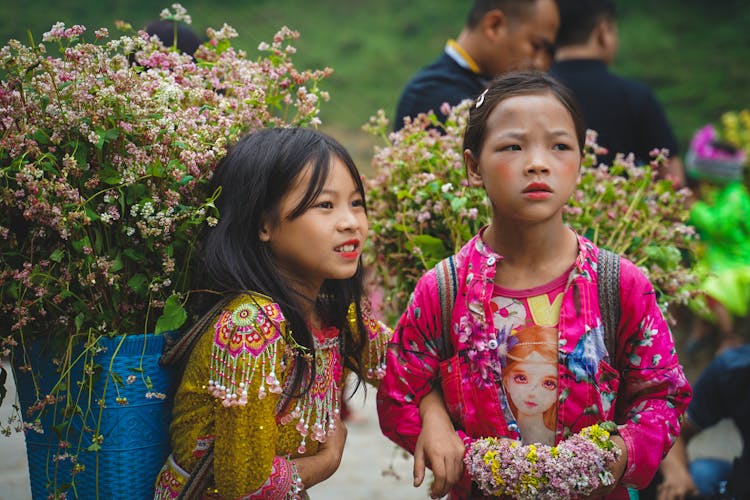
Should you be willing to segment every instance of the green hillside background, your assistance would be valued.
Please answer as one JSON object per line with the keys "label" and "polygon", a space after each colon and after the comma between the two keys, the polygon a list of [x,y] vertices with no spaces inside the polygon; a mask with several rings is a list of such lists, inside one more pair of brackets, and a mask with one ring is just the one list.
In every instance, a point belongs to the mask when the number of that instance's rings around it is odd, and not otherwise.
{"label": "green hillside background", "polygon": [[[220,28],[226,21],[241,34],[234,44],[255,57],[259,42],[270,40],[279,27],[286,25],[300,32],[295,59],[297,66],[305,68],[331,67],[336,72],[323,84],[332,97],[322,108],[323,128],[348,146],[366,172],[375,139],[361,131],[361,126],[381,107],[392,118],[400,90],[412,74],[440,52],[446,39],[457,35],[461,28],[470,2],[423,0],[293,0],[187,1],[182,2],[192,17],[194,30],[203,36],[206,27]],[[694,131],[708,122],[715,121],[725,111],[750,107],[750,2],[743,0],[624,0],[619,2],[620,51],[614,69],[624,75],[640,79],[651,85],[661,99],[684,152]],[[55,21],[64,21],[66,25],[83,24],[91,31],[99,27],[112,27],[118,18],[140,28],[172,3],[159,4],[150,0],[108,1],[47,0],[35,2],[4,0],[0,4],[0,42],[15,38],[26,42],[30,31],[38,42]]]}

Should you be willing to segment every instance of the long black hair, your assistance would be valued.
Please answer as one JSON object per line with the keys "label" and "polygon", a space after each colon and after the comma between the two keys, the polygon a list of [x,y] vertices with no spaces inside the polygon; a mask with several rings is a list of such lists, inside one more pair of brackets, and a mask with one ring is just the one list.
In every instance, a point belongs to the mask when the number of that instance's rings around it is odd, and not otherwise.
{"label": "long black hair", "polygon": [[[312,383],[314,351],[313,336],[304,318],[300,302],[304,300],[280,271],[268,244],[260,240],[259,234],[264,220],[280,221],[280,202],[302,172],[310,168],[310,181],[304,196],[288,217],[292,219],[300,216],[312,205],[324,186],[335,158],[345,164],[361,195],[365,199],[364,187],[356,165],[347,151],[339,142],[324,133],[304,128],[272,128],[250,133],[236,142],[218,166],[212,180],[212,191],[221,190],[216,203],[219,214],[219,223],[207,232],[203,243],[202,254],[207,288],[226,294],[235,294],[251,291],[259,292],[268,296],[279,305],[286,319],[292,340],[312,356],[298,356],[292,384],[287,389],[283,408],[292,396],[296,397],[306,392]],[[355,275],[348,279],[332,279],[324,281],[315,305],[318,313],[326,324],[337,327],[341,333],[340,346],[344,366],[353,371],[361,382],[363,373],[361,356],[367,337],[362,319],[363,274],[361,261]],[[360,335],[354,335],[347,320],[348,309],[354,305]]]}

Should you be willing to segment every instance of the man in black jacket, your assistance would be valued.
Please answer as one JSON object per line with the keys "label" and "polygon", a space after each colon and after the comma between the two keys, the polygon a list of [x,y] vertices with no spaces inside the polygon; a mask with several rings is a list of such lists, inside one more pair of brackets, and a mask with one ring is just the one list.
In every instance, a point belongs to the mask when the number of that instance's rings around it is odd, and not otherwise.
{"label": "man in black jacket", "polygon": [[394,127],[397,131],[401,128],[405,117],[413,117],[431,110],[444,122],[446,115],[441,110],[444,103],[454,106],[466,99],[473,99],[479,95],[493,77],[512,70],[534,69],[547,70],[552,62],[552,51],[559,22],[559,15],[556,0],[475,0],[464,27],[456,40],[447,40],[444,51],[434,62],[423,68],[408,82],[399,99]]}

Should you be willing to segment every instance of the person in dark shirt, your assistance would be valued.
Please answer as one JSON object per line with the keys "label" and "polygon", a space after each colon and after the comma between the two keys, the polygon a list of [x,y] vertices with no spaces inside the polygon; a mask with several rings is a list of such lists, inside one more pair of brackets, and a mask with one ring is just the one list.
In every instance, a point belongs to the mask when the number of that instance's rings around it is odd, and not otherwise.
{"label": "person in dark shirt", "polygon": [[433,110],[441,121],[445,121],[446,115],[440,110],[444,102],[453,107],[466,99],[473,99],[484,90],[493,77],[512,70],[536,69],[547,70],[552,62],[552,51],[559,22],[558,8],[555,0],[475,0],[463,28],[458,37],[447,41],[444,51],[435,61],[423,68],[408,82],[399,99],[393,127],[397,130],[401,128],[405,117],[413,117]]}
{"label": "person in dark shirt", "polygon": [[598,132],[598,144],[608,150],[608,154],[597,157],[599,161],[610,165],[616,153],[633,153],[638,164],[648,163],[651,159],[650,152],[656,148],[667,148],[670,152],[670,158],[661,176],[671,178],[676,185],[685,186],[685,175],[683,166],[678,154],[678,144],[663,109],[653,91],[645,84],[637,80],[622,77],[611,72],[608,67],[615,59],[619,43],[614,2],[610,0],[558,0],[561,22],[556,44],[555,62],[549,70],[550,74],[572,90],[583,109],[587,127]]}
{"label": "person in dark shirt", "polygon": [[[750,498],[750,391],[750,343],[724,351],[714,359],[700,376],[693,388],[693,398],[687,409],[687,418],[683,424],[680,436],[660,466],[662,480],[657,489],[659,500],[681,500],[685,498],[730,498],[741,500]],[[686,448],[690,439],[702,430],[712,426],[726,418],[731,419],[739,430],[743,443],[741,455],[733,463],[719,459],[701,458],[689,463]]]}

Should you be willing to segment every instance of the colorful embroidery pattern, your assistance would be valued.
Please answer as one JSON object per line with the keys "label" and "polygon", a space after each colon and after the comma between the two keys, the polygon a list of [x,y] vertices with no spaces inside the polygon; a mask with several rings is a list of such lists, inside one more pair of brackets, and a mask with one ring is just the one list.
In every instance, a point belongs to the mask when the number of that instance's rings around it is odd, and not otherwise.
{"label": "colorful embroidery pattern", "polygon": [[239,498],[239,500],[298,500],[302,499],[303,488],[298,478],[293,464],[288,460],[278,456],[274,458],[271,474],[264,484],[257,490],[250,494]]}
{"label": "colorful embroidery pattern", "polygon": [[285,319],[278,305],[274,303],[259,307],[249,302],[244,302],[231,311],[224,311],[219,317],[215,326],[214,344],[212,348],[210,370],[211,378],[208,384],[208,390],[215,397],[222,400],[224,406],[247,405],[247,388],[258,370],[262,379],[258,395],[261,400],[267,396],[266,384],[270,393],[280,393],[282,389],[274,370],[278,353],[277,344],[281,336],[281,322]]}
{"label": "colorful embroidery pattern", "polygon": [[[362,304],[362,317],[368,341],[368,354],[369,358],[367,374],[368,378],[382,379],[385,375],[385,360],[388,342],[390,339],[390,332],[389,328],[375,318],[368,303]],[[349,320],[353,330],[356,330],[356,308],[352,305],[349,310]]]}
{"label": "colorful embroidery pattern", "polygon": [[171,454],[159,473],[156,479],[154,500],[174,500],[178,498],[184,486],[189,478],[188,474],[177,466]]}
{"label": "colorful embroidery pattern", "polygon": [[314,363],[314,379],[309,391],[297,401],[295,408],[280,419],[281,425],[287,425],[296,420],[296,428],[302,437],[298,450],[300,454],[306,453],[306,440],[309,435],[314,441],[322,443],[326,441],[329,434],[335,430],[335,419],[340,413],[340,402],[341,396],[339,387],[343,374],[342,362],[339,350],[339,332],[335,327],[326,329],[314,331],[315,358]]}

